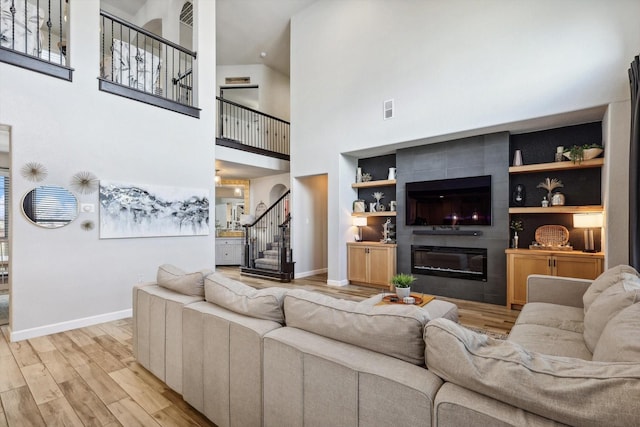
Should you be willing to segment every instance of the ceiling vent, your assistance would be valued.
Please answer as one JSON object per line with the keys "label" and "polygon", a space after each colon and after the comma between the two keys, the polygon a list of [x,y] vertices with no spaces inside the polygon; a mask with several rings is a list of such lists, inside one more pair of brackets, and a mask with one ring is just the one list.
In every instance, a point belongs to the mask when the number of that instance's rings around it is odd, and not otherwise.
{"label": "ceiling vent", "polygon": [[249,84],[251,83],[250,77],[226,77],[225,80],[225,84],[228,85]]}
{"label": "ceiling vent", "polygon": [[191,1],[187,1],[183,6],[181,11],[180,14],[180,22],[190,27],[193,27],[193,5]]}

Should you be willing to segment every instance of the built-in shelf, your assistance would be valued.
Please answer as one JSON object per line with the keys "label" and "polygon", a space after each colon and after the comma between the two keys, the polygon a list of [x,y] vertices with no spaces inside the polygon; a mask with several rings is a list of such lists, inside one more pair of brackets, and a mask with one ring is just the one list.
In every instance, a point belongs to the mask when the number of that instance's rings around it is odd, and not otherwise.
{"label": "built-in shelf", "polygon": [[414,230],[413,233],[415,235],[449,235],[472,236],[479,236],[483,234],[483,232],[479,230],[473,230],[451,229],[430,229],[432,230],[426,229],[428,230]]}
{"label": "built-in shelf", "polygon": [[604,158],[595,158],[597,159],[584,160],[579,163],[574,163],[569,161],[534,164],[519,166],[515,166],[509,167],[509,174],[527,173],[549,171],[593,168],[602,167],[604,164]]}
{"label": "built-in shelf", "polygon": [[362,182],[357,183],[353,183],[351,184],[352,188],[366,188],[375,187],[388,186],[392,186],[396,185],[396,180],[378,180],[374,181]]}
{"label": "built-in shelf", "polygon": [[603,207],[599,205],[594,205],[590,206],[561,206],[539,207],[509,207],[509,214],[536,214],[559,213],[586,213],[603,212]]}
{"label": "built-in shelf", "polygon": [[396,211],[384,211],[380,212],[356,212],[352,213],[352,216],[357,217],[395,217],[397,213]]}

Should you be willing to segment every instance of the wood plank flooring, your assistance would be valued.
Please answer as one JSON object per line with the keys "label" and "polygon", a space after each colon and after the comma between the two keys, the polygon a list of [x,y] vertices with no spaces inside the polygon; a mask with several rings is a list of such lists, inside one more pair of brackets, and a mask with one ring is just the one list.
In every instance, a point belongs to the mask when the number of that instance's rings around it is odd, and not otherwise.
{"label": "wood plank flooring", "polygon": [[[215,426],[211,422],[185,402],[180,395],[174,392],[135,361],[132,352],[132,319],[125,319],[14,343],[9,342],[7,326],[1,327],[0,342],[0,427],[10,426]],[[222,273],[258,288],[277,286],[313,290],[337,297],[353,300],[360,300],[379,293],[380,289],[357,286],[334,287],[326,285],[326,274],[296,280],[288,284],[240,275],[238,267],[218,267]],[[437,297],[458,304],[460,321],[463,325],[501,333],[509,332],[519,312],[502,306]]]}

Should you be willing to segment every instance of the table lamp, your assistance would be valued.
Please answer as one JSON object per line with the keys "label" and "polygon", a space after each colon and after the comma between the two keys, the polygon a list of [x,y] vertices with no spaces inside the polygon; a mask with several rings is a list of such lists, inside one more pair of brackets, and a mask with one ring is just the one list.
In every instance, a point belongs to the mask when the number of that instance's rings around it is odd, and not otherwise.
{"label": "table lamp", "polygon": [[352,225],[358,227],[358,241],[362,241],[362,232],[361,227],[369,225],[367,223],[367,217],[355,217],[354,216]]}
{"label": "table lamp", "polygon": [[595,250],[593,232],[593,228],[601,228],[603,224],[603,217],[602,213],[579,213],[573,215],[573,224],[575,228],[584,228],[584,235],[585,247],[584,252],[596,252]]}

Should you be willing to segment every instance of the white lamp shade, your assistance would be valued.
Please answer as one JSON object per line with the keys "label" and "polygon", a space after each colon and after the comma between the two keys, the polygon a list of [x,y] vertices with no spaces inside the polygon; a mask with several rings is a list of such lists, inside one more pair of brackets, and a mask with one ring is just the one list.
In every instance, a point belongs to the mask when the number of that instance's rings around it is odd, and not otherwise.
{"label": "white lamp shade", "polygon": [[365,217],[354,217],[353,220],[353,226],[361,227],[362,226],[367,226],[367,218]]}
{"label": "white lamp shade", "polygon": [[584,213],[580,214],[573,214],[573,224],[575,228],[599,228],[603,226],[603,215],[600,213]]}

